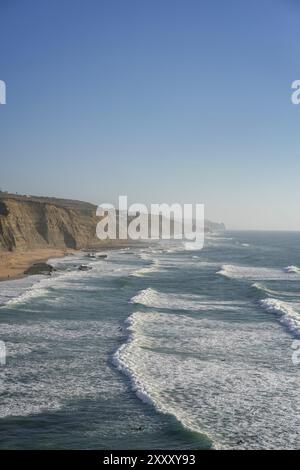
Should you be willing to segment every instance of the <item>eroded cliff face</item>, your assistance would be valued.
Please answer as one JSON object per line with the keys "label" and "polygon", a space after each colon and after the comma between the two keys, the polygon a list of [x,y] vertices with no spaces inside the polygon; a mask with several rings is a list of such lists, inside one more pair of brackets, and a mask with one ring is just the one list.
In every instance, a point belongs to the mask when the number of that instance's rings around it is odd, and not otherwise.
{"label": "eroded cliff face", "polygon": [[[85,202],[53,198],[20,196],[11,194],[0,193],[0,251],[27,251],[48,248],[63,249],[95,249],[108,246],[118,246],[122,244],[128,244],[128,240],[113,240],[101,241],[96,236],[96,226],[100,219],[96,215],[96,206]],[[205,221],[205,231],[224,230],[224,225]]]}
{"label": "eroded cliff face", "polygon": [[96,216],[96,206],[91,204],[77,201],[60,200],[44,198],[38,198],[19,196],[2,196],[0,199],[0,251],[22,251],[53,247],[53,248],[70,249],[93,248],[105,245],[105,242],[101,242],[96,236],[96,226],[99,220]]}

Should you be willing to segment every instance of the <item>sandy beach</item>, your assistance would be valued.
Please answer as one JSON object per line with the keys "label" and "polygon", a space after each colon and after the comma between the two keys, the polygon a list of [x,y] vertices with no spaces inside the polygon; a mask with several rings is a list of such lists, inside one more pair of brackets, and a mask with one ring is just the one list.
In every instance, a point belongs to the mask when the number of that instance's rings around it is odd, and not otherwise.
{"label": "sandy beach", "polygon": [[24,271],[34,263],[41,262],[46,262],[49,258],[56,257],[62,257],[68,254],[73,252],[73,250],[52,249],[48,248],[46,249],[40,249],[24,252],[0,252],[0,281],[19,278],[24,276]]}

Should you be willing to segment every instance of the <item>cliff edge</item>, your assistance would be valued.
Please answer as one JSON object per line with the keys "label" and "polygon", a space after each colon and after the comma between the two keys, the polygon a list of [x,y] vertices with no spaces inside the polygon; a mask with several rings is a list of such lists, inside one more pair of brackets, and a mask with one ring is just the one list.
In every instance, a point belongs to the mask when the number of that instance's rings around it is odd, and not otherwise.
{"label": "cliff edge", "polygon": [[1,193],[0,198],[0,251],[24,251],[48,248],[63,249],[72,249],[72,250],[88,248],[92,249],[112,244],[112,242],[104,242],[99,240],[96,236],[96,225],[99,220],[96,216],[96,207],[92,204],[83,202],[52,198],[42,198],[30,196],[20,196]]}
{"label": "cliff edge", "polygon": [[[34,250],[49,249],[71,250],[100,248],[118,246],[122,244],[128,244],[128,240],[99,240],[96,236],[96,226],[100,219],[96,215],[96,206],[90,203],[73,200],[43,197],[26,196],[4,193],[0,193],[0,252],[26,252]],[[205,220],[205,231],[207,232],[226,229],[223,224],[215,223]]]}

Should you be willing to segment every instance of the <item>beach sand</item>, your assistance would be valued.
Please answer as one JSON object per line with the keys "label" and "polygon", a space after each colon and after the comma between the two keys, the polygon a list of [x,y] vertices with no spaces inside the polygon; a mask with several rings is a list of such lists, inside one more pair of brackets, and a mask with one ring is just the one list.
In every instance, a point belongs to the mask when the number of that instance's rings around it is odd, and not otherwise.
{"label": "beach sand", "polygon": [[58,249],[48,249],[39,249],[30,251],[22,252],[0,252],[0,281],[19,278],[24,276],[24,271],[33,264],[39,262],[46,262],[49,258],[58,257],[62,257],[74,252],[74,250]]}

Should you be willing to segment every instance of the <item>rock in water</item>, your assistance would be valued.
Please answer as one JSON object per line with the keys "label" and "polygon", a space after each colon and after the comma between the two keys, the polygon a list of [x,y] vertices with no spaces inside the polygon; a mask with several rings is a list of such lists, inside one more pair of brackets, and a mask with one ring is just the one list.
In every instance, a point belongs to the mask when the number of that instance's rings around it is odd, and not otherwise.
{"label": "rock in water", "polygon": [[41,262],[43,263],[36,263],[31,266],[25,271],[24,270],[24,274],[31,275],[43,274],[47,275],[51,275],[52,272],[56,270],[51,265]]}
{"label": "rock in water", "polygon": [[81,271],[87,271],[93,269],[89,266],[85,265],[80,265],[78,269]]}

